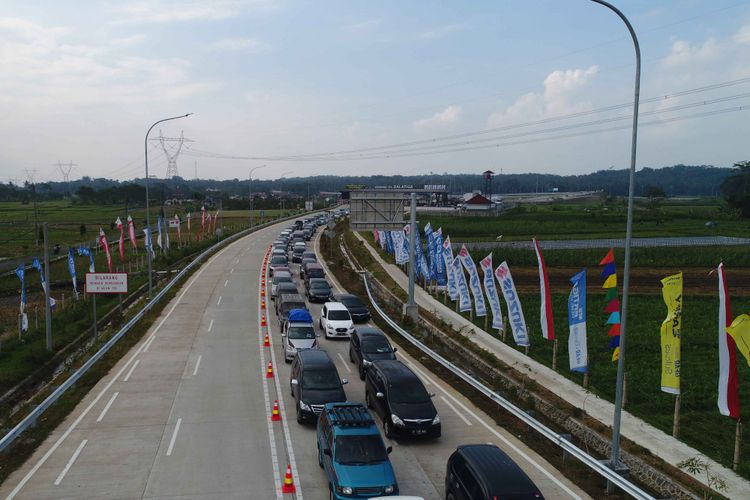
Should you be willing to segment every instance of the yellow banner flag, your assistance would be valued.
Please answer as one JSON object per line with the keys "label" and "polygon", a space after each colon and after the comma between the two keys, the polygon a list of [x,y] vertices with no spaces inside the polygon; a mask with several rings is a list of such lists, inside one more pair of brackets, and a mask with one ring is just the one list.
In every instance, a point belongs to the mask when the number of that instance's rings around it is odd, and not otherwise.
{"label": "yellow banner flag", "polygon": [[661,348],[662,360],[661,391],[673,394],[680,394],[680,366],[681,362],[680,347],[682,306],[683,276],[681,272],[661,280],[663,287],[662,292],[663,298],[668,310],[667,315],[661,326]]}
{"label": "yellow banner flag", "polygon": [[606,279],[603,285],[602,286],[603,289],[615,288],[617,285],[617,274],[613,274],[606,278]]}
{"label": "yellow banner flag", "polygon": [[735,318],[731,325],[725,329],[734,340],[737,348],[745,358],[750,366],[750,316],[743,314]]}

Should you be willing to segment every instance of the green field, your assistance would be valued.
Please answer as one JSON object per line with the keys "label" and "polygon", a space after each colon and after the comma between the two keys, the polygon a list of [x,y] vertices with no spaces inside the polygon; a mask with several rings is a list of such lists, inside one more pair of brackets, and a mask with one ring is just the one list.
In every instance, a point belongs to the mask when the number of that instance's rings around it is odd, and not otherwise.
{"label": "green field", "polygon": [[[625,234],[626,207],[622,199],[608,201],[590,200],[578,202],[563,202],[541,205],[519,205],[496,216],[439,216],[421,213],[419,217],[423,227],[428,220],[435,229],[442,226],[444,234],[450,234],[453,241],[494,241],[502,234],[502,241],[527,240],[536,237],[540,239],[572,239],[623,238]],[[633,231],[634,237],[708,236],[717,235],[747,237],[750,233],[750,220],[740,219],[719,200],[712,198],[701,198],[692,200],[668,199],[662,202],[637,201],[635,210]],[[716,228],[709,229],[704,224],[709,221],[717,222]]]}

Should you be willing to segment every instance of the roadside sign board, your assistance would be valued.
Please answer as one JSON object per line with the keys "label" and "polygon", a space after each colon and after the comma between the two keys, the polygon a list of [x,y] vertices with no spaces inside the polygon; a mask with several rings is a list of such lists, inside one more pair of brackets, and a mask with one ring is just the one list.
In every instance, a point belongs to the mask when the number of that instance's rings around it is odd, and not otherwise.
{"label": "roadside sign board", "polygon": [[87,294],[125,294],[128,290],[128,277],[127,273],[86,273],[85,278],[85,289]]}
{"label": "roadside sign board", "polygon": [[172,219],[170,219],[169,222],[169,228],[177,228],[180,226],[180,222],[176,220]]}

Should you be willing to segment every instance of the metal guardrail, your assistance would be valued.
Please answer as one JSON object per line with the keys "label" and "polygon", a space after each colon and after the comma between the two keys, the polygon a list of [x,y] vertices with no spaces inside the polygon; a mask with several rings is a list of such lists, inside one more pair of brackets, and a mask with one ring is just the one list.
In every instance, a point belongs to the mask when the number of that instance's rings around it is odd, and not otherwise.
{"label": "metal guardrail", "polygon": [[562,435],[550,429],[513,404],[442,356],[426,346],[420,341],[402,328],[385,313],[376,302],[370,289],[366,272],[361,272],[368,296],[373,306],[380,316],[396,331],[412,344],[455,375],[492,400],[517,418],[554,443],[629,495],[640,500],[654,500],[653,496],[644,491],[611,468],[606,464],[593,457],[569,441]]}
{"label": "metal guardrail", "polygon": [[137,323],[170,289],[194,267],[209,255],[219,248],[242,237],[279,222],[300,217],[301,213],[290,217],[275,220],[244,230],[216,243],[201,253],[176,275],[142,308],[111,338],[79,368],[58,387],[0,440],[0,453],[7,447],[27,429],[35,423],[37,419],[67,391]]}

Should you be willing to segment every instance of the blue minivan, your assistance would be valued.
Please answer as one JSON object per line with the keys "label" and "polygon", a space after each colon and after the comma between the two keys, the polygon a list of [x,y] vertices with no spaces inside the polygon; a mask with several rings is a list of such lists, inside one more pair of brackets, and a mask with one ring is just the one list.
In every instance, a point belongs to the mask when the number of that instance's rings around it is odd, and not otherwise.
{"label": "blue minivan", "polygon": [[319,417],[317,427],[317,443],[319,464],[325,471],[328,479],[331,498],[339,500],[397,495],[399,491],[394,471],[388,456],[392,450],[391,446],[386,448],[377,426],[367,409],[359,403],[326,403]]}

